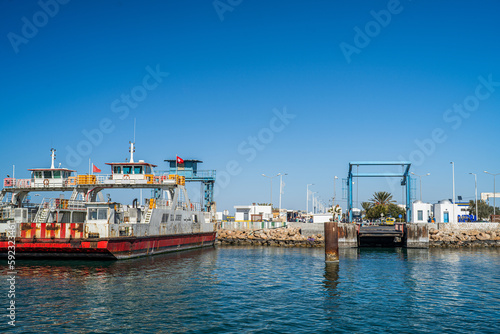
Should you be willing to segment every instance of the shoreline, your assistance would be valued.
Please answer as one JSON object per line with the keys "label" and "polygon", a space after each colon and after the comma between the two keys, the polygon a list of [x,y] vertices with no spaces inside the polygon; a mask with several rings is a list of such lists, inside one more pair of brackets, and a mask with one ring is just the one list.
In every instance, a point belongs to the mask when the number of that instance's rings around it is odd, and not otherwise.
{"label": "shoreline", "polygon": [[[272,229],[244,230],[228,230],[224,229],[218,230],[216,245],[229,246],[256,246],[279,247],[300,247],[305,248],[320,247],[324,247],[323,225],[321,223],[321,229],[316,225],[313,231],[309,230],[304,231],[301,227],[290,226]],[[460,226],[435,226],[430,225],[428,231],[429,237],[428,248],[479,248],[500,247],[500,226],[490,226],[486,229],[472,228],[469,225],[464,228]],[[356,248],[354,247],[344,247],[340,246],[340,248]]]}

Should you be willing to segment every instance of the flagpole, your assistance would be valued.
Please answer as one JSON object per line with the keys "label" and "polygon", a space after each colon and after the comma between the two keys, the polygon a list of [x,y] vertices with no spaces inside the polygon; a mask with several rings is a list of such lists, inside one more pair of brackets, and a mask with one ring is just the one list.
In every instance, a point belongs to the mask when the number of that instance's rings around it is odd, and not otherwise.
{"label": "flagpole", "polygon": [[91,172],[91,160],[89,157],[89,175]]}

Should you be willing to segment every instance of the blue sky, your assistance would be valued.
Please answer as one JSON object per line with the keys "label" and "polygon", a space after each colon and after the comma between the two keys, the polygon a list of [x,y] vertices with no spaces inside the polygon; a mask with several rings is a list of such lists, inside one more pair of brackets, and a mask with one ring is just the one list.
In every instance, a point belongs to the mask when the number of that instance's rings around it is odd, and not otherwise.
{"label": "blue sky", "polygon": [[[261,176],[285,173],[283,203],[288,208],[305,209],[306,184],[326,202],[333,196],[333,176],[346,177],[349,160],[412,160],[415,174],[432,173],[423,179],[423,200],[432,202],[452,196],[452,173],[450,161],[455,161],[456,194],[471,200],[474,196],[474,179],[468,172],[478,173],[478,192],[493,192],[493,178],[482,171],[500,172],[497,129],[500,123],[499,4],[495,1],[439,1],[227,1],[31,1],[0,1],[2,74],[1,125],[4,141],[1,149],[0,174],[8,175],[16,164],[16,177],[28,177],[27,168],[50,166],[50,147],[57,148],[57,162],[84,173],[88,171],[88,158],[108,173],[106,162],[121,161],[128,157],[128,141],[133,139],[133,123],[136,118],[136,157],[166,167],[164,160],[178,156],[203,160],[205,169],[215,169],[220,175],[216,199],[218,211],[254,202],[269,202],[269,180]],[[353,197],[360,202],[369,199],[374,191],[391,191],[399,202],[402,188],[384,179],[362,179]],[[273,203],[278,204],[278,179],[274,179]],[[341,197],[342,183],[337,181],[337,198]],[[114,200],[129,200],[116,193]],[[83,133],[93,134],[93,144]],[[80,159],[69,159],[73,151]]]}

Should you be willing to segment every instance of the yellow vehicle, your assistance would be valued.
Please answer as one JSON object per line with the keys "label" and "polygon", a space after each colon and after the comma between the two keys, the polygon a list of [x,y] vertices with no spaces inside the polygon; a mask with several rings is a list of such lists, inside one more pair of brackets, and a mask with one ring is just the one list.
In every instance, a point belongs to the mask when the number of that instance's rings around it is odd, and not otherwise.
{"label": "yellow vehicle", "polygon": [[395,221],[395,218],[388,217],[387,219],[386,217],[385,224],[386,225],[394,225]]}

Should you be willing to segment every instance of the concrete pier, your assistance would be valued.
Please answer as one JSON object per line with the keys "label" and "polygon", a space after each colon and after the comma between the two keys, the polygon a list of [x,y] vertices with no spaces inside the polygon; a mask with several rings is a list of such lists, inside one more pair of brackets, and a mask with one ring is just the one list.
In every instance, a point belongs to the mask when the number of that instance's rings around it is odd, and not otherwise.
{"label": "concrete pier", "polygon": [[405,225],[405,230],[406,248],[429,248],[429,231],[428,224],[424,223],[410,223]]}
{"label": "concrete pier", "polygon": [[338,242],[340,248],[358,248],[358,237],[357,224],[342,223],[338,223]]}

